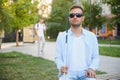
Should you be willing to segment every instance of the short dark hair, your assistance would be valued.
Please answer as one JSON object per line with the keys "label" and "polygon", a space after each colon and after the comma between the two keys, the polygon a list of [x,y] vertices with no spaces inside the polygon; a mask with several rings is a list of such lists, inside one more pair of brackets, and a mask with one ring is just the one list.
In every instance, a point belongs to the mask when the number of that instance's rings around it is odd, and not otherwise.
{"label": "short dark hair", "polygon": [[74,5],[70,8],[69,12],[70,11],[73,9],[78,8],[82,10],[82,11],[84,15],[84,11],[82,7],[78,5]]}
{"label": "short dark hair", "polygon": [[42,17],[38,18],[41,19],[45,19]]}

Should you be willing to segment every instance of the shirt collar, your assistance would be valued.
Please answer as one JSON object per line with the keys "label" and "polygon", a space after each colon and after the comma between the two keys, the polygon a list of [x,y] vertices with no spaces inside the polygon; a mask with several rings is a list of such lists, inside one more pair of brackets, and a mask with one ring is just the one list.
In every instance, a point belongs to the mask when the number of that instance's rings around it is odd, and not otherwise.
{"label": "shirt collar", "polygon": [[[73,35],[73,33],[71,29],[71,27],[68,31],[68,35]],[[84,35],[85,37],[86,32],[84,28],[82,28],[82,35]]]}

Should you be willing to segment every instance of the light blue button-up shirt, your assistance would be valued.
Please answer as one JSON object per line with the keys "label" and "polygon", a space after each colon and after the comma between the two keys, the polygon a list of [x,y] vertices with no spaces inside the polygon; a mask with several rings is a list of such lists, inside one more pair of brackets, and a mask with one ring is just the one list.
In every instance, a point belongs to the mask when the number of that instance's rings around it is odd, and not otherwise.
{"label": "light blue button-up shirt", "polygon": [[[69,29],[67,34],[66,31],[63,32],[58,35],[56,43],[56,49],[55,62],[57,65],[58,70],[60,71],[60,68],[65,65],[68,65],[68,73],[70,73],[71,71],[71,73],[74,71],[69,70],[69,65],[70,61],[69,63],[70,58],[69,54],[71,54],[72,46],[73,39],[74,35],[73,37],[73,31],[72,33],[71,29]],[[86,51],[85,50],[86,59],[86,63],[87,67],[83,68],[85,69],[81,71],[78,71],[78,74],[81,74],[78,76],[82,76],[85,75],[85,71],[89,68],[93,68],[91,69],[96,70],[98,68],[99,62],[99,57],[98,46],[98,42],[95,34],[87,30],[83,29],[82,30],[82,36],[81,36],[84,42]],[[68,36],[67,39],[67,44],[66,41],[66,35]],[[76,57],[75,59],[77,59]]]}

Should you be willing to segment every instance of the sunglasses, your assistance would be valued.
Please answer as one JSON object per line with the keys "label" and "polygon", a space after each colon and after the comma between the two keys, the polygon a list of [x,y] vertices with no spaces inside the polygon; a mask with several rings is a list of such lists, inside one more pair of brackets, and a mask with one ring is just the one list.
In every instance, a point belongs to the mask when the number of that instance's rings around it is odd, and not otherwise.
{"label": "sunglasses", "polygon": [[85,15],[78,13],[70,13],[69,16],[70,18],[74,18],[76,16],[77,18],[81,18],[80,17]]}

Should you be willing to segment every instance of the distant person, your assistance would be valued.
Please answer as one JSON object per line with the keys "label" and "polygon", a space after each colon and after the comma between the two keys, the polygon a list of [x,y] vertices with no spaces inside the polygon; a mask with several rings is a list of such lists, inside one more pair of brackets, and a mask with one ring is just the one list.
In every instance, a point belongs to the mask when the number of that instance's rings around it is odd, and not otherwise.
{"label": "distant person", "polygon": [[22,31],[20,29],[18,32],[19,37],[19,41],[23,41],[22,38],[23,40],[22,36],[23,38]]}
{"label": "distant person", "polygon": [[44,19],[42,18],[40,18],[39,21],[35,26],[35,32],[37,36],[38,49],[38,53],[43,54],[43,51],[45,43],[44,31],[46,30],[46,27],[44,23]]}
{"label": "distant person", "polygon": [[97,39],[95,34],[87,30],[83,29],[82,23],[83,23],[85,17],[84,16],[84,11],[82,7],[77,5],[75,5],[71,7],[69,11],[69,21],[71,25],[70,29],[59,34],[57,38],[56,45],[56,53],[55,60],[57,67],[59,71],[59,80],[62,80],[63,76],[63,74],[66,74],[66,79],[64,80],[95,80],[96,76],[96,72],[95,71],[98,67],[99,63],[99,59],[98,44]]}

